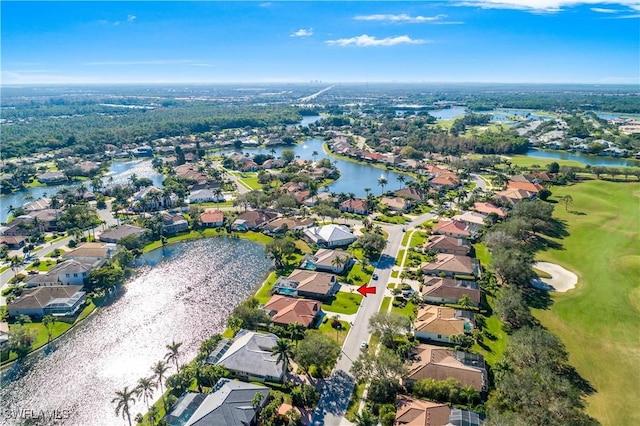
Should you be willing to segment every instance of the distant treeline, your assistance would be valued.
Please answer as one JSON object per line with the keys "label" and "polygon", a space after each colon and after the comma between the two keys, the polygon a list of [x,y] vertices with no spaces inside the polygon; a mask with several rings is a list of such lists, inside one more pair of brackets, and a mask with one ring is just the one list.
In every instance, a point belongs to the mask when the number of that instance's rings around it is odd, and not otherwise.
{"label": "distant treeline", "polygon": [[90,154],[104,151],[104,144],[120,145],[134,143],[145,143],[157,138],[188,135],[232,128],[250,127],[254,128],[298,123],[302,118],[297,109],[279,105],[255,106],[242,106],[214,105],[202,102],[195,102],[171,108],[145,109],[132,109],[91,105],[48,105],[39,104],[32,106],[24,105],[14,110],[7,110],[12,114],[2,116],[7,119],[19,117],[23,119],[3,126],[2,137],[3,157],[7,158],[68,147],[78,154]]}

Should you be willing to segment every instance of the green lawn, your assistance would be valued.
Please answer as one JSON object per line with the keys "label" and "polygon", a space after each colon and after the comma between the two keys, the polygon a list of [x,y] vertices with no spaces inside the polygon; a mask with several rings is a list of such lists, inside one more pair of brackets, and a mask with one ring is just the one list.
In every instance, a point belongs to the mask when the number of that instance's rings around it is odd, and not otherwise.
{"label": "green lawn", "polygon": [[358,293],[353,293],[339,292],[327,302],[322,304],[322,309],[331,316],[330,312],[345,314],[354,314],[357,312],[363,296]]}
{"label": "green lawn", "polygon": [[395,307],[397,306],[392,306],[392,312],[397,313],[399,313],[405,315],[405,316],[415,318],[415,312],[416,306],[415,304],[411,302],[407,302],[405,306],[403,308]]}
{"label": "green lawn", "polygon": [[534,314],[541,320],[542,324],[562,339],[570,354],[570,362],[584,379],[588,380],[597,392],[587,398],[588,413],[606,425],[640,424],[640,389],[638,385],[640,377],[640,279],[640,183],[617,183],[602,181],[586,181],[570,187],[554,187],[552,201],[563,195],[572,195],[573,201],[566,212],[563,204],[556,205],[555,216],[567,223],[570,235],[559,241],[563,248],[539,253],[539,260],[555,262],[578,274],[579,280],[577,288],[564,294],[552,294],[553,304],[550,310],[535,310]]}
{"label": "green lawn", "polygon": [[380,312],[387,312],[390,304],[391,304],[392,298],[390,297],[384,297],[380,310]]}
{"label": "green lawn", "polygon": [[334,329],[331,325],[331,320],[332,314],[328,313],[327,316],[329,319],[318,327],[318,330],[330,337],[336,339],[337,342],[342,346],[350,328],[349,322],[345,321],[340,321],[342,328],[339,330]]}
{"label": "green lawn", "polygon": [[46,272],[58,264],[55,260],[47,260],[45,261],[40,261],[40,265],[36,266],[35,267],[33,263],[25,269],[29,270],[36,270],[40,272]]}
{"label": "green lawn", "polygon": [[345,414],[345,418],[353,423],[355,421],[355,417],[358,411],[360,404],[366,385],[366,383],[360,383],[362,384],[357,384],[351,396],[347,410]]}
{"label": "green lawn", "polygon": [[409,245],[410,249],[415,247],[420,246],[426,242],[428,238],[429,234],[424,232],[414,232],[411,238],[411,240]]}
{"label": "green lawn", "polygon": [[481,263],[484,268],[488,266],[490,262],[491,256],[487,247],[482,243],[475,243],[477,244],[473,244],[473,245],[475,252],[475,256]]}
{"label": "green lawn", "polygon": [[512,165],[517,165],[521,167],[529,168],[534,165],[537,165],[546,170],[546,165],[555,162],[562,166],[568,166],[573,167],[584,168],[584,164],[576,161],[570,160],[551,159],[545,158],[541,158],[531,157],[523,155],[515,155],[508,158]]}
{"label": "green lawn", "polygon": [[374,221],[393,224],[403,224],[410,221],[411,219],[401,215],[397,216],[383,215],[379,215],[374,217]]}
{"label": "green lawn", "polygon": [[363,270],[361,263],[355,263],[352,267],[347,276],[347,282],[354,285],[360,285],[369,282],[372,274],[368,271],[372,268],[367,266],[367,270]]}
{"label": "green lawn", "polygon": [[403,261],[405,251],[403,248],[401,251],[400,249],[396,258],[395,264],[398,266],[402,266],[401,264]]}
{"label": "green lawn", "polygon": [[[486,325],[484,329],[484,336],[482,346],[475,343],[471,352],[483,355],[487,363],[493,368],[500,359],[501,359],[506,345],[507,335],[503,328],[502,322],[495,316],[491,316],[486,318]],[[488,305],[492,305],[492,298],[487,296]]]}

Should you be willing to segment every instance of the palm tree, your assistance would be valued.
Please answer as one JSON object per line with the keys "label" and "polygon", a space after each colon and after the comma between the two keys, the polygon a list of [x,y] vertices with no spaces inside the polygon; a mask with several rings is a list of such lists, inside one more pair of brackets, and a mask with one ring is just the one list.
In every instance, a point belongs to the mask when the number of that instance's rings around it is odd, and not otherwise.
{"label": "palm tree", "polygon": [[283,369],[286,373],[289,361],[293,356],[291,345],[291,343],[288,339],[284,339],[280,338],[276,343],[276,345],[272,348],[271,353],[276,356],[277,354],[276,365],[282,363],[283,365]]}
{"label": "palm tree", "polygon": [[119,391],[116,391],[116,397],[112,399],[111,403],[117,403],[115,410],[116,415],[120,415],[120,412],[122,412],[122,417],[127,419],[130,426],[132,425],[130,415],[130,406],[135,403],[135,398],[136,390],[134,389],[130,390],[125,386],[123,390]]}
{"label": "palm tree", "polygon": [[367,187],[365,188],[364,189],[364,190],[367,196],[368,198],[368,196],[371,192],[371,188]]}
{"label": "palm tree", "polygon": [[23,259],[16,255],[10,258],[10,267],[14,272],[14,281],[16,277],[18,269],[22,265]]}
{"label": "palm tree", "polygon": [[387,177],[381,176],[380,177],[377,182],[378,182],[378,185],[381,186],[381,194],[382,194],[384,190],[384,186],[386,186],[388,182],[386,178]]}
{"label": "palm tree", "polygon": [[9,205],[6,210],[9,215],[12,215],[15,211],[15,207],[13,205]]}
{"label": "palm tree", "polygon": [[135,389],[136,393],[138,397],[142,395],[144,401],[147,406],[148,411],[149,409],[149,401],[153,396],[154,390],[156,389],[157,385],[154,380],[154,377],[148,377],[146,378],[142,378],[138,380],[138,383]]}
{"label": "palm tree", "polygon": [[154,374],[153,378],[157,379],[162,395],[163,401],[163,405],[166,407],[163,388],[163,381],[165,378],[165,374],[168,372],[169,368],[164,361],[159,361],[153,365],[152,370]]}
{"label": "palm tree", "polygon": [[306,329],[301,323],[297,322],[293,322],[288,325],[288,330],[290,334],[292,340],[295,340],[296,344],[296,348],[297,346],[299,341],[303,339],[305,335],[305,331]]}
{"label": "palm tree", "polygon": [[318,152],[314,150],[312,153],[312,158],[313,156],[314,162],[315,162],[318,155]]}
{"label": "palm tree", "polygon": [[465,293],[458,301],[458,305],[464,309],[467,309],[473,306],[473,302],[468,294]]}
{"label": "palm tree", "polygon": [[79,185],[76,191],[76,193],[78,196],[80,200],[84,199],[84,196],[87,192],[88,191],[86,185],[83,183]]}
{"label": "palm tree", "polygon": [[177,343],[173,340],[171,344],[165,346],[169,350],[165,355],[166,362],[175,362],[177,372],[180,372],[178,361],[179,357],[179,349],[182,344],[182,342]]}
{"label": "palm tree", "polygon": [[341,271],[346,264],[347,260],[347,257],[338,255],[333,258],[331,264],[339,271]]}
{"label": "palm tree", "polygon": [[47,333],[48,339],[47,343],[48,345],[51,341],[53,333],[53,330],[57,321],[56,317],[52,315],[47,315],[43,317],[42,321],[41,321],[45,328]]}
{"label": "palm tree", "polygon": [[400,184],[399,190],[400,189],[402,188],[402,184],[406,181],[406,179],[404,175],[398,175],[396,179]]}

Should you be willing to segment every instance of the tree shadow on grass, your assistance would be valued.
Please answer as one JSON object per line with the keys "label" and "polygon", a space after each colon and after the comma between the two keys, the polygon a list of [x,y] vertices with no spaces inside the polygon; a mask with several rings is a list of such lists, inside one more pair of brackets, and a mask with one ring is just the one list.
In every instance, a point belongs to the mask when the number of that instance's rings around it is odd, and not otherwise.
{"label": "tree shadow on grass", "polygon": [[543,309],[547,310],[552,306],[553,300],[547,290],[539,289],[531,287],[523,289],[523,297],[526,304],[530,307],[536,309]]}
{"label": "tree shadow on grass", "polygon": [[570,365],[566,365],[563,370],[562,374],[573,384],[573,386],[580,390],[583,394],[588,395],[594,394],[597,390],[593,387],[589,381],[585,379],[578,373],[574,367]]}
{"label": "tree shadow on grass", "polygon": [[586,216],[586,213],[574,210],[569,211],[570,214],[581,216]]}

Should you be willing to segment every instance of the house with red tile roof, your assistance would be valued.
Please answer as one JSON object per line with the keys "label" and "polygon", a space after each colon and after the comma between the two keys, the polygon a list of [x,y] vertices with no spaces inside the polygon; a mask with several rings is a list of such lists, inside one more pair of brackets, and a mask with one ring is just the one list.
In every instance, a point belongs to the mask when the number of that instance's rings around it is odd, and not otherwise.
{"label": "house with red tile roof", "polygon": [[368,213],[368,209],[366,201],[361,199],[347,199],[340,204],[340,210],[343,212],[356,213],[354,214],[367,215]]}
{"label": "house with red tile roof", "polygon": [[475,202],[473,208],[473,209],[481,213],[488,214],[494,213],[499,217],[503,218],[508,214],[504,209],[500,208],[495,205],[491,203],[485,202]]}
{"label": "house with red tile roof", "polygon": [[299,323],[308,328],[314,325],[322,315],[321,302],[313,300],[293,298],[280,295],[274,295],[264,306],[265,311],[269,313],[274,324],[286,326],[295,322]]}
{"label": "house with red tile roof", "polygon": [[479,275],[479,265],[477,260],[469,257],[451,254],[439,253],[434,261],[423,263],[421,268],[425,275],[438,275],[443,274],[446,276],[453,277],[457,275]]}
{"label": "house with red tile roof", "polygon": [[208,209],[200,215],[200,223],[205,227],[218,227],[224,225],[224,214],[221,210]]}
{"label": "house with red tile roof", "polygon": [[435,234],[444,235],[456,238],[468,238],[472,236],[472,233],[468,230],[468,226],[462,222],[451,220],[441,220],[433,227],[432,232]]}

